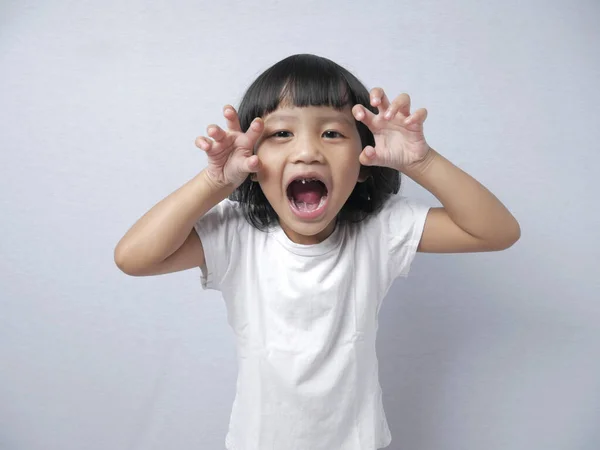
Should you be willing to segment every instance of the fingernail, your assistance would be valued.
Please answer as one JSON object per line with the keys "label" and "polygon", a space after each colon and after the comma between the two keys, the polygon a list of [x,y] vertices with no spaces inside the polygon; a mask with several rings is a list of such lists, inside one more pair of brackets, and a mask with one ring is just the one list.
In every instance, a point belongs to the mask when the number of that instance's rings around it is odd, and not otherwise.
{"label": "fingernail", "polygon": [[374,97],[373,99],[373,103],[379,103],[380,99],[379,97]]}
{"label": "fingernail", "polygon": [[392,116],[392,112],[393,111],[389,110],[385,113],[385,118],[388,119],[390,119]]}

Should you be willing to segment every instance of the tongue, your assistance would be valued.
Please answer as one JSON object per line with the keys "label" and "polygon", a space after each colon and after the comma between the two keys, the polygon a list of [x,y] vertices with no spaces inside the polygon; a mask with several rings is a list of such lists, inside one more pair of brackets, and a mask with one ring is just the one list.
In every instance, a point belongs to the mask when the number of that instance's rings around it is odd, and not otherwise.
{"label": "tongue", "polygon": [[303,202],[307,204],[313,204],[318,205],[321,199],[323,192],[322,184],[317,181],[311,181],[304,184],[297,182],[292,183],[291,189],[291,193],[294,199],[297,203]]}

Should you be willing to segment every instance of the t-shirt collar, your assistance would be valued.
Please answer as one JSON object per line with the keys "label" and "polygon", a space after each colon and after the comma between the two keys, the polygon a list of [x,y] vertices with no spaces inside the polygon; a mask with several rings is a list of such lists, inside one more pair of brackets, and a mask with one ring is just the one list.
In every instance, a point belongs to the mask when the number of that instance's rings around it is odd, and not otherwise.
{"label": "t-shirt collar", "polygon": [[289,251],[298,255],[305,256],[317,256],[325,254],[333,250],[339,246],[343,235],[342,230],[343,226],[337,221],[334,230],[326,239],[319,243],[315,244],[301,244],[291,241],[279,224],[269,230],[269,233],[285,248]]}

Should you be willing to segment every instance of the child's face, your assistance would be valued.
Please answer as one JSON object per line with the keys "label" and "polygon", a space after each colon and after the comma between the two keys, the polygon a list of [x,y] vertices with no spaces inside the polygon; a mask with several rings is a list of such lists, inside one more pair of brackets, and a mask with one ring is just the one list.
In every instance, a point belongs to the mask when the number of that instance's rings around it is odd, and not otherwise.
{"label": "child's face", "polygon": [[[277,214],[282,228],[293,242],[307,245],[321,242],[333,232],[337,215],[355,187],[360,173],[359,155],[363,149],[350,105],[340,112],[330,107],[297,107],[282,106],[264,117],[265,128],[255,150],[263,166],[256,177],[265,195]],[[291,182],[299,177],[305,181]],[[319,179],[322,183],[310,180]]]}

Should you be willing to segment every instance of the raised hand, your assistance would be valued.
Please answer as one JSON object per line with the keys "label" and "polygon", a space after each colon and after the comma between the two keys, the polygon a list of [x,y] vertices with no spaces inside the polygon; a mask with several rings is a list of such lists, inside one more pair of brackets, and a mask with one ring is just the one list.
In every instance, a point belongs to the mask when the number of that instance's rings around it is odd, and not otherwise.
{"label": "raised hand", "polygon": [[403,170],[425,159],[430,150],[423,133],[423,123],[427,116],[427,110],[423,108],[416,110],[411,116],[410,109],[410,97],[405,93],[398,95],[391,104],[382,88],[373,88],[370,93],[371,105],[378,108],[378,114],[373,113],[361,105],[355,105],[352,109],[354,117],[365,124],[373,133],[375,140],[375,147],[366,146],[359,157],[362,165],[389,167],[399,170]]}
{"label": "raised hand", "polygon": [[259,118],[255,118],[246,132],[242,132],[238,116],[232,105],[226,105],[223,112],[227,125],[228,131],[224,130],[214,123],[207,127],[207,133],[210,138],[199,136],[195,141],[196,146],[206,152],[208,160],[207,173],[211,180],[219,186],[232,186],[236,188],[243,183],[249,174],[260,170],[260,162],[257,156],[253,154],[253,149],[264,128],[264,122]]}

